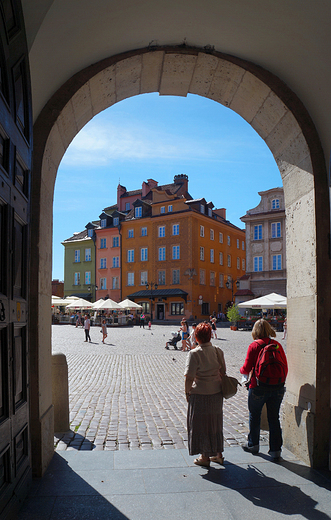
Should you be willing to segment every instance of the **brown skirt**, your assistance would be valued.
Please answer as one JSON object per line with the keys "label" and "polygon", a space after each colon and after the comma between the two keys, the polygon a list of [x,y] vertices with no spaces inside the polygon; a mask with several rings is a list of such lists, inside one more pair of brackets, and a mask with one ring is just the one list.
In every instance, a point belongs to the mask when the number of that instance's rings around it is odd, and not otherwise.
{"label": "brown skirt", "polygon": [[211,395],[191,394],[188,405],[187,419],[188,441],[189,455],[203,454],[208,457],[217,455],[217,453],[222,453],[224,448],[223,431],[223,398],[221,393]]}

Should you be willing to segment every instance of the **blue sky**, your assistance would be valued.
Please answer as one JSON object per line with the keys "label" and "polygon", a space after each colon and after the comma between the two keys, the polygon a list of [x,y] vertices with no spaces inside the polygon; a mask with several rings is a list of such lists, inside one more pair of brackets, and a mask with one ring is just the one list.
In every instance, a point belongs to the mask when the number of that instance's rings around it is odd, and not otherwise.
{"label": "blue sky", "polygon": [[208,201],[212,201],[216,208],[225,207],[227,219],[237,226],[245,228],[239,218],[261,201],[258,192],[282,185],[280,174],[272,155],[265,143],[251,127],[233,111],[213,101],[191,94],[186,98],[143,94],[120,102],[99,114],[85,126],[72,142],[62,160],[55,185],[53,235],[53,278],[63,280],[64,272],[64,248],[61,243],[75,232],[82,231],[87,223],[98,218],[104,208],[115,203],[118,181],[129,190],[140,189],[143,181],[152,178],[163,184],[172,182],[174,175],[185,173],[189,179],[189,192],[193,198],[203,197]]}

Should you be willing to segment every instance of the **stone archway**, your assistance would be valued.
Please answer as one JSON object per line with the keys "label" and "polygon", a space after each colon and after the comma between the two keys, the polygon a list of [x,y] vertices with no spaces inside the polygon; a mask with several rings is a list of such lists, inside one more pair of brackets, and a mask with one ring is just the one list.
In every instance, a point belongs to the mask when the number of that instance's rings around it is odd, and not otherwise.
{"label": "stone archway", "polygon": [[330,389],[330,362],[327,311],[331,298],[327,290],[329,279],[328,237],[329,229],[329,204],[325,161],[316,130],[306,110],[298,98],[275,76],[255,65],[231,56],[184,47],[144,49],[109,58],[91,66],[75,75],[57,91],[44,108],[34,126],[34,176],[32,194],[32,221],[31,300],[34,313],[31,317],[31,403],[33,462],[36,474],[42,474],[52,456],[53,442],[53,418],[50,382],[51,356],[50,318],[48,312],[50,301],[51,273],[52,207],[54,184],[59,163],[73,138],[93,116],[117,102],[128,97],[149,92],[157,92],[161,95],[185,96],[189,93],[205,96],[230,108],[243,117],[263,138],[273,154],[281,173],[284,187],[287,221],[288,321],[289,325],[288,354],[290,369],[287,390],[284,431],[285,445],[311,465],[320,466],[327,465],[329,445],[329,420],[330,398],[325,389]]}

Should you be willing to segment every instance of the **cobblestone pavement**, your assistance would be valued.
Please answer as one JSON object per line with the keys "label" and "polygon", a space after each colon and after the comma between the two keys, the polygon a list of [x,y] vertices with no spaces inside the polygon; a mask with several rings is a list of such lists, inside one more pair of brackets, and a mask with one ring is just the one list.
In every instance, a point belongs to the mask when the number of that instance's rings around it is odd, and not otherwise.
{"label": "cobblestone pavement", "polygon": [[[52,325],[52,353],[60,352],[66,355],[69,373],[70,432],[55,434],[55,450],[91,450],[178,449],[187,447],[186,414],[187,405],[184,394],[184,372],[186,352],[165,349],[165,342],[171,338],[171,332],[178,330],[178,325],[154,325],[151,331],[136,326],[131,328],[108,328],[108,336],[103,346],[99,327],[92,327],[90,332],[92,343],[84,343],[84,330],[71,325]],[[239,389],[237,395],[224,403],[224,438],[226,447],[240,444],[245,440],[248,430],[247,393],[245,387]],[[218,328],[218,338],[212,341],[223,349],[227,366],[227,373],[240,379],[239,369],[245,358],[247,347],[252,340],[250,332],[232,331],[228,328]],[[268,441],[268,432],[262,432],[262,444]],[[286,347],[286,341],[281,341],[282,333],[278,333],[277,338]]]}

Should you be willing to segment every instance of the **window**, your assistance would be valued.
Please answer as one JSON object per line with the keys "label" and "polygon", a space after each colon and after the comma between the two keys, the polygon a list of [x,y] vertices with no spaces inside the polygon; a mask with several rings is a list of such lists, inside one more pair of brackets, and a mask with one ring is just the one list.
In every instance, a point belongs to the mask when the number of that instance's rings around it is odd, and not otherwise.
{"label": "window", "polygon": [[245,243],[246,242],[242,241],[242,249],[244,252],[245,248]]}
{"label": "window", "polygon": [[241,240],[237,239],[237,249],[240,249],[240,241]]}
{"label": "window", "polygon": [[119,277],[112,277],[112,289],[118,289],[119,287]]}
{"label": "window", "polygon": [[141,218],[142,216],[142,206],[137,206],[139,207],[135,207],[135,218]]}
{"label": "window", "polygon": [[178,245],[174,246],[172,246],[172,258],[173,260],[180,259],[180,246]]}
{"label": "window", "polygon": [[174,269],[172,272],[172,283],[175,284],[179,284],[180,282],[180,270],[178,269]]}
{"label": "window", "polygon": [[128,250],[127,253],[127,261],[130,262],[134,262],[134,249],[130,250]]}
{"label": "window", "polygon": [[272,270],[281,270],[282,268],[282,258],[280,254],[276,255],[273,255],[272,258]]}
{"label": "window", "polygon": [[159,247],[158,250],[158,260],[160,261],[164,261],[166,258],[166,253],[165,249],[167,248],[163,247]]}
{"label": "window", "polygon": [[166,273],[165,270],[160,270],[162,271],[158,271],[158,285],[165,285],[165,277]]}
{"label": "window", "polygon": [[205,214],[205,206],[202,204],[200,204],[200,212],[203,214]]}
{"label": "window", "polygon": [[102,218],[100,222],[101,228],[105,228],[107,224],[107,220],[104,218],[103,220]]}
{"label": "window", "polygon": [[134,231],[133,229],[129,229],[128,232],[128,238],[134,238]]}
{"label": "window", "polygon": [[272,223],[271,226],[271,232],[272,238],[276,238],[281,237],[281,223],[279,222],[275,223]]}
{"label": "window", "polygon": [[210,315],[209,308],[209,304],[208,302],[204,302],[201,307],[201,311],[202,315],[208,315],[208,316]]}
{"label": "window", "polygon": [[85,285],[87,285],[91,284],[91,273],[92,272],[88,271],[86,272],[85,273]]}
{"label": "window", "polygon": [[227,266],[230,267],[231,267],[231,255],[227,255]]}
{"label": "window", "polygon": [[272,209],[279,209],[280,205],[279,203],[279,199],[273,199],[272,202]]}
{"label": "window", "polygon": [[210,274],[210,286],[215,286],[215,272],[211,271]]}
{"label": "window", "polygon": [[80,285],[80,272],[75,272],[74,275],[74,285]]}
{"label": "window", "polygon": [[100,278],[100,289],[102,290],[107,289],[106,278]]}
{"label": "window", "polygon": [[259,224],[254,226],[254,240],[261,240],[262,238],[262,224]]}
{"label": "window", "polygon": [[125,211],[129,211],[130,209],[130,202],[126,202],[125,207]]}
{"label": "window", "polygon": [[75,260],[73,261],[77,262],[75,263],[80,262],[80,250],[75,250],[75,257],[74,255]]}
{"label": "window", "polygon": [[163,214],[165,213],[165,206],[162,206],[160,209],[160,213]]}
{"label": "window", "polygon": [[158,237],[165,237],[165,226],[161,226],[159,227],[158,228]]}
{"label": "window", "polygon": [[204,261],[204,247],[200,247],[200,260]]}
{"label": "window", "polygon": [[261,256],[257,257],[254,257],[254,272],[262,271],[263,269],[263,257]]}
{"label": "window", "polygon": [[172,234],[175,235],[179,235],[179,224],[174,224],[172,227]]}
{"label": "window", "polygon": [[119,236],[115,236],[114,238],[113,236],[113,247],[119,247]]}
{"label": "window", "polygon": [[208,208],[208,216],[211,217],[212,217],[212,209],[210,208]]}
{"label": "window", "polygon": [[106,258],[101,258],[100,261],[100,269],[105,269],[107,267],[106,262]]}
{"label": "window", "polygon": [[93,236],[93,229],[88,229],[88,237],[92,238]]}
{"label": "window", "polygon": [[143,261],[147,261],[148,259],[148,248],[141,248],[140,253],[141,253],[140,258],[141,256],[140,260]]}
{"label": "window", "polygon": [[134,284],[134,274],[133,272],[129,272],[128,275],[128,284],[126,285],[130,286],[133,286]]}
{"label": "window", "polygon": [[173,210],[173,206],[172,205],[168,205],[168,212],[172,212]]}
{"label": "window", "polygon": [[200,225],[200,237],[204,237],[204,226]]}
{"label": "window", "polygon": [[237,269],[240,269],[240,259],[241,258],[237,257]]}
{"label": "window", "polygon": [[245,270],[245,259],[242,259],[242,270]]}
{"label": "window", "polygon": [[210,249],[210,262],[213,263],[214,263],[214,249]]}
{"label": "window", "polygon": [[141,236],[147,236],[147,227],[142,227],[141,230]]}
{"label": "window", "polygon": [[148,275],[147,271],[142,271],[140,274],[140,285],[146,285],[146,284],[148,280]]}
{"label": "window", "polygon": [[227,243],[229,247],[231,244],[231,239],[229,235],[227,237]]}
{"label": "window", "polygon": [[204,269],[200,269],[200,283],[201,285],[205,285],[205,271]]}
{"label": "window", "polygon": [[212,229],[210,229],[210,240],[214,240],[214,230]]}
{"label": "window", "polygon": [[142,311],[141,311],[142,313],[149,314],[150,310],[149,311],[150,306],[149,302],[139,302],[139,303],[142,307]]}
{"label": "window", "polygon": [[112,267],[115,268],[119,267],[119,256],[115,256],[117,257],[113,257],[112,262]]}
{"label": "window", "polygon": [[180,315],[184,314],[184,303],[179,302],[177,303],[171,303],[171,315]]}
{"label": "window", "polygon": [[219,232],[219,243],[223,243],[223,233],[221,232]]}
{"label": "window", "polygon": [[222,288],[224,287],[224,275],[220,273],[219,276],[219,287]]}
{"label": "window", "polygon": [[219,264],[222,265],[223,265],[223,252],[220,252],[219,255]]}
{"label": "window", "polygon": [[91,248],[86,248],[85,251],[85,261],[91,261]]}
{"label": "window", "polygon": [[106,247],[106,238],[101,238],[100,241],[100,247],[101,249],[105,249]]}
{"label": "window", "polygon": [[114,226],[118,226],[119,224],[119,217],[114,217],[113,220],[113,224]]}

